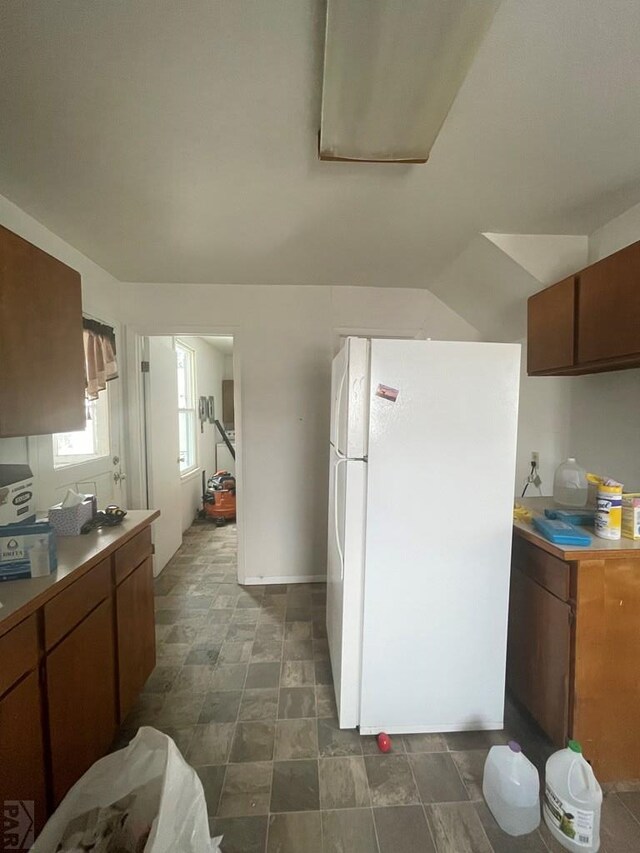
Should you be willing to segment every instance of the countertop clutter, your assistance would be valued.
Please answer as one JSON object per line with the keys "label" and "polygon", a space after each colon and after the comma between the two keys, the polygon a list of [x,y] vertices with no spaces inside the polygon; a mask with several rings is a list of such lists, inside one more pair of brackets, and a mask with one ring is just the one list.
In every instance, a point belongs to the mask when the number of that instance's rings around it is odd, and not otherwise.
{"label": "countertop clutter", "polygon": [[81,577],[99,562],[109,556],[117,549],[159,517],[159,511],[131,510],[119,526],[101,529],[81,536],[57,536],[58,568],[47,576],[0,583],[0,636]]}
{"label": "countertop clutter", "polygon": [[[565,746],[568,737],[579,741],[600,782],[640,779],[640,744],[637,734],[640,693],[640,541],[631,539],[607,540],[594,537],[590,528],[579,528],[593,535],[591,546],[557,546],[536,533],[530,523],[514,521],[510,593],[507,668],[507,684],[514,697],[525,707],[558,748]],[[551,498],[518,498],[516,502],[538,514],[553,504]]]}
{"label": "countertop clutter", "polygon": [[72,785],[99,758],[108,751],[118,727],[134,703],[155,664],[155,642],[151,526],[159,511],[130,511],[121,525],[80,536],[58,537],[58,569],[48,576],[0,583],[0,656],[3,662],[0,675],[0,800],[33,802],[33,818],[36,835]]}
{"label": "countertop clutter", "polygon": [[[592,528],[584,527],[579,528],[593,538],[589,546],[565,546],[553,544],[538,533],[529,522],[514,520],[514,532],[519,536],[531,542],[551,554],[563,560],[579,560],[584,559],[586,554],[595,556],[599,559],[616,559],[626,556],[632,556],[640,559],[640,541],[622,537],[618,540],[609,540],[596,537]],[[525,497],[516,499],[517,503],[530,510],[535,514],[543,514],[545,509],[555,506],[551,497]]]}

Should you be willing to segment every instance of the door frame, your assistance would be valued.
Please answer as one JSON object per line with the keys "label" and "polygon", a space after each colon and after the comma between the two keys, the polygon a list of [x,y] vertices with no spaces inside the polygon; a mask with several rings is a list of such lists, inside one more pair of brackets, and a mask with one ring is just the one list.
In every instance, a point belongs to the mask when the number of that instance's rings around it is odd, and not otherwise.
{"label": "door frame", "polygon": [[140,368],[143,357],[143,338],[155,336],[233,336],[233,365],[236,450],[236,518],[238,542],[237,549],[237,582],[244,584],[246,576],[245,557],[242,416],[241,372],[241,332],[239,327],[210,324],[185,324],[149,323],[147,324],[123,325],[123,335],[125,346],[124,368],[126,410],[124,415],[126,423],[126,448],[130,475],[128,480],[129,498],[133,507],[148,508],[146,464],[145,404],[143,386],[143,375]]}

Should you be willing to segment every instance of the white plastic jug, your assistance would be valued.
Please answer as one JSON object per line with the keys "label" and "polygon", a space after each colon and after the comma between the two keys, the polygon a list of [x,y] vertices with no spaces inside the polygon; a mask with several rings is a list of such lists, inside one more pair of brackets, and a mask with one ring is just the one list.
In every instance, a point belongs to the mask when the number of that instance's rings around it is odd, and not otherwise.
{"label": "white plastic jug", "polygon": [[512,740],[508,745],[492,747],[485,762],[483,780],[483,794],[489,808],[502,830],[513,836],[523,835],[534,831],[540,822],[539,778],[537,769],[524,755],[519,744]]}
{"label": "white plastic jug", "polygon": [[586,506],[588,494],[588,483],[585,470],[577,463],[575,458],[570,457],[557,468],[554,476],[553,497],[556,504],[567,507],[580,508]]}
{"label": "white plastic jug", "polygon": [[592,769],[583,756],[580,744],[575,741],[569,741],[568,747],[554,753],[546,762],[546,780],[543,812],[545,821],[552,834],[564,848],[575,853],[594,853],[599,850],[600,844],[599,830],[602,799],[602,790],[595,777]]}

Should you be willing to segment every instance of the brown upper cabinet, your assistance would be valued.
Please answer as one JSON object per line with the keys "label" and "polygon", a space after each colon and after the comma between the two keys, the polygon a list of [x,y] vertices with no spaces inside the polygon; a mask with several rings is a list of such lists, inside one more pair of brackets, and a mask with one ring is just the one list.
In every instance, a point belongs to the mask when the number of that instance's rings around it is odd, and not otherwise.
{"label": "brown upper cabinet", "polygon": [[640,241],[588,267],[579,275],[578,328],[577,358],[580,364],[615,359],[632,359],[635,365],[640,364]]}
{"label": "brown upper cabinet", "polygon": [[528,301],[528,332],[527,365],[529,374],[541,373],[571,368],[574,363],[574,339],[575,331],[574,324],[576,289],[575,277],[572,276],[532,296]]}
{"label": "brown upper cabinet", "polygon": [[528,374],[533,375],[571,375],[593,373],[640,366],[640,242],[637,242],[593,264],[575,275],[532,296],[528,303]]}
{"label": "brown upper cabinet", "polygon": [[84,363],[80,274],[12,232],[0,226],[0,437],[36,435],[84,429],[85,424],[84,395]]}

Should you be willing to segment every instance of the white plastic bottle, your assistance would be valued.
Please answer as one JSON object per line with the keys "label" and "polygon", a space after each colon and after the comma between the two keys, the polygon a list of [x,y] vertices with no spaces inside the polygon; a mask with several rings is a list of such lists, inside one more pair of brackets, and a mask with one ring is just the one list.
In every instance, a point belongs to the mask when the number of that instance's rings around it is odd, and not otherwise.
{"label": "white plastic bottle", "polygon": [[554,753],[546,762],[546,780],[543,813],[545,821],[551,833],[564,848],[575,853],[594,853],[599,850],[600,844],[599,830],[602,799],[602,790],[595,777],[592,768],[583,757],[580,744],[575,741],[569,741],[568,747]]}
{"label": "white plastic bottle", "polygon": [[49,575],[51,570],[50,565],[49,550],[44,539],[39,539],[31,548],[29,551],[31,577],[40,577]]}
{"label": "white plastic bottle", "polygon": [[512,740],[508,745],[492,747],[485,762],[483,781],[483,794],[489,808],[502,830],[513,836],[523,835],[534,831],[540,822],[539,777],[537,769],[524,755],[519,744]]}
{"label": "white plastic bottle", "polygon": [[586,506],[588,493],[588,484],[585,471],[576,461],[575,457],[570,457],[556,469],[554,477],[553,495],[554,501],[559,506],[579,508]]}

